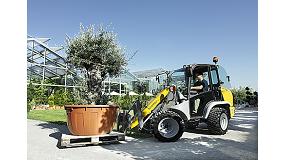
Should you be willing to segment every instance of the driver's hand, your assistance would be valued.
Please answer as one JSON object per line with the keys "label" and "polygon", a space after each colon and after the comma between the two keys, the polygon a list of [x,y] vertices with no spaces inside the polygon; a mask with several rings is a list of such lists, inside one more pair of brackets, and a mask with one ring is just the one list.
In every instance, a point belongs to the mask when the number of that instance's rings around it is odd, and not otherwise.
{"label": "driver's hand", "polygon": [[197,91],[190,91],[190,95],[196,95],[197,93]]}

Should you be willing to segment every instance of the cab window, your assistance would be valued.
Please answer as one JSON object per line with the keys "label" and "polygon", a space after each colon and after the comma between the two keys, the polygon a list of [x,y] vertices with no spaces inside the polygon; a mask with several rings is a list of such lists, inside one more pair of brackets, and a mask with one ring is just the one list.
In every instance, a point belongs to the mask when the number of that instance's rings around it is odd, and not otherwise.
{"label": "cab window", "polygon": [[220,80],[221,85],[227,88],[231,88],[231,85],[229,81],[229,77],[225,70],[222,66],[218,66],[218,69]]}
{"label": "cab window", "polygon": [[211,70],[211,74],[212,82],[213,85],[217,85],[218,83],[218,77],[217,72],[214,68],[214,70]]}
{"label": "cab window", "polygon": [[170,77],[171,77],[170,81],[170,85],[175,85],[177,87],[178,91],[179,91],[183,94],[187,94],[187,89],[185,77],[184,70],[177,70],[173,72]]}

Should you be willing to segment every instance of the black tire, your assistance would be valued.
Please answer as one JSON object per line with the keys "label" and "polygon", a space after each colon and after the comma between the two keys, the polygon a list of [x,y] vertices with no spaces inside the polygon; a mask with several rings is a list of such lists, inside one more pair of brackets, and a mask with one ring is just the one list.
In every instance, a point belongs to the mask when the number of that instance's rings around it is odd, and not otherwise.
{"label": "black tire", "polygon": [[[222,135],[226,133],[228,129],[229,117],[227,112],[228,111],[223,108],[217,107],[216,108],[212,108],[210,112],[207,120],[207,124],[209,129],[212,134]],[[227,124],[222,124],[225,123]],[[221,120],[222,119],[224,120]]]}
{"label": "black tire", "polygon": [[121,114],[120,112],[117,118],[117,131],[120,132],[124,133],[128,127],[129,122],[130,124],[129,119],[130,115],[126,112],[122,112]]}
{"label": "black tire", "polygon": [[[180,116],[176,113],[172,111],[164,111],[159,113],[154,117],[153,122],[153,131],[155,138],[156,138],[160,141],[165,142],[174,142],[178,140],[182,135],[184,131],[184,122]],[[165,130],[170,129],[169,133],[167,133],[164,135],[162,134],[162,130],[160,129],[162,125],[166,128],[167,129]],[[172,122],[172,124],[167,122],[167,121]],[[169,128],[168,128],[168,124],[171,127]],[[163,125],[166,124],[167,124],[166,127]],[[169,135],[171,136],[166,136]],[[168,132],[167,130],[166,132]]]}
{"label": "black tire", "polygon": [[193,130],[197,128],[199,124],[199,121],[194,121],[196,122],[188,122],[185,124],[185,128],[188,129]]}

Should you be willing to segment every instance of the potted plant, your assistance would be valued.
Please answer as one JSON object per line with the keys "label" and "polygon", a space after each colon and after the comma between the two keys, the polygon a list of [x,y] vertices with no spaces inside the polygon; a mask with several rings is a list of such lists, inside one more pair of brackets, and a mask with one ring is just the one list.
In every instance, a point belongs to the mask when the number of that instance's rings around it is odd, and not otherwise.
{"label": "potted plant", "polygon": [[87,104],[67,105],[65,107],[68,116],[68,126],[71,133],[75,135],[93,135],[106,133],[110,132],[116,119],[117,106],[107,105],[107,99],[103,96],[101,84],[107,76],[116,76],[121,73],[127,63],[123,50],[118,43],[116,36],[113,31],[107,31],[107,29],[100,25],[95,32],[94,26],[87,27],[86,29],[80,24],[80,31],[78,35],[73,38],[67,38],[67,49],[66,51],[68,63],[72,64],[76,68],[82,71],[86,84],[84,85],[86,90],[82,90],[82,98],[86,100]]}

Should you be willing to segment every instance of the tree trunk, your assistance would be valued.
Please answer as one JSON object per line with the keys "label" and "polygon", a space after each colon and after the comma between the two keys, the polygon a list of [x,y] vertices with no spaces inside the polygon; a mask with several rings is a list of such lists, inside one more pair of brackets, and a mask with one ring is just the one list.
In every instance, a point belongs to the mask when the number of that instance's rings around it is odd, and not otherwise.
{"label": "tree trunk", "polygon": [[102,97],[102,83],[104,79],[101,75],[101,71],[97,68],[93,68],[87,71],[87,82],[88,90],[90,94],[88,95],[91,102],[92,103],[98,102]]}

